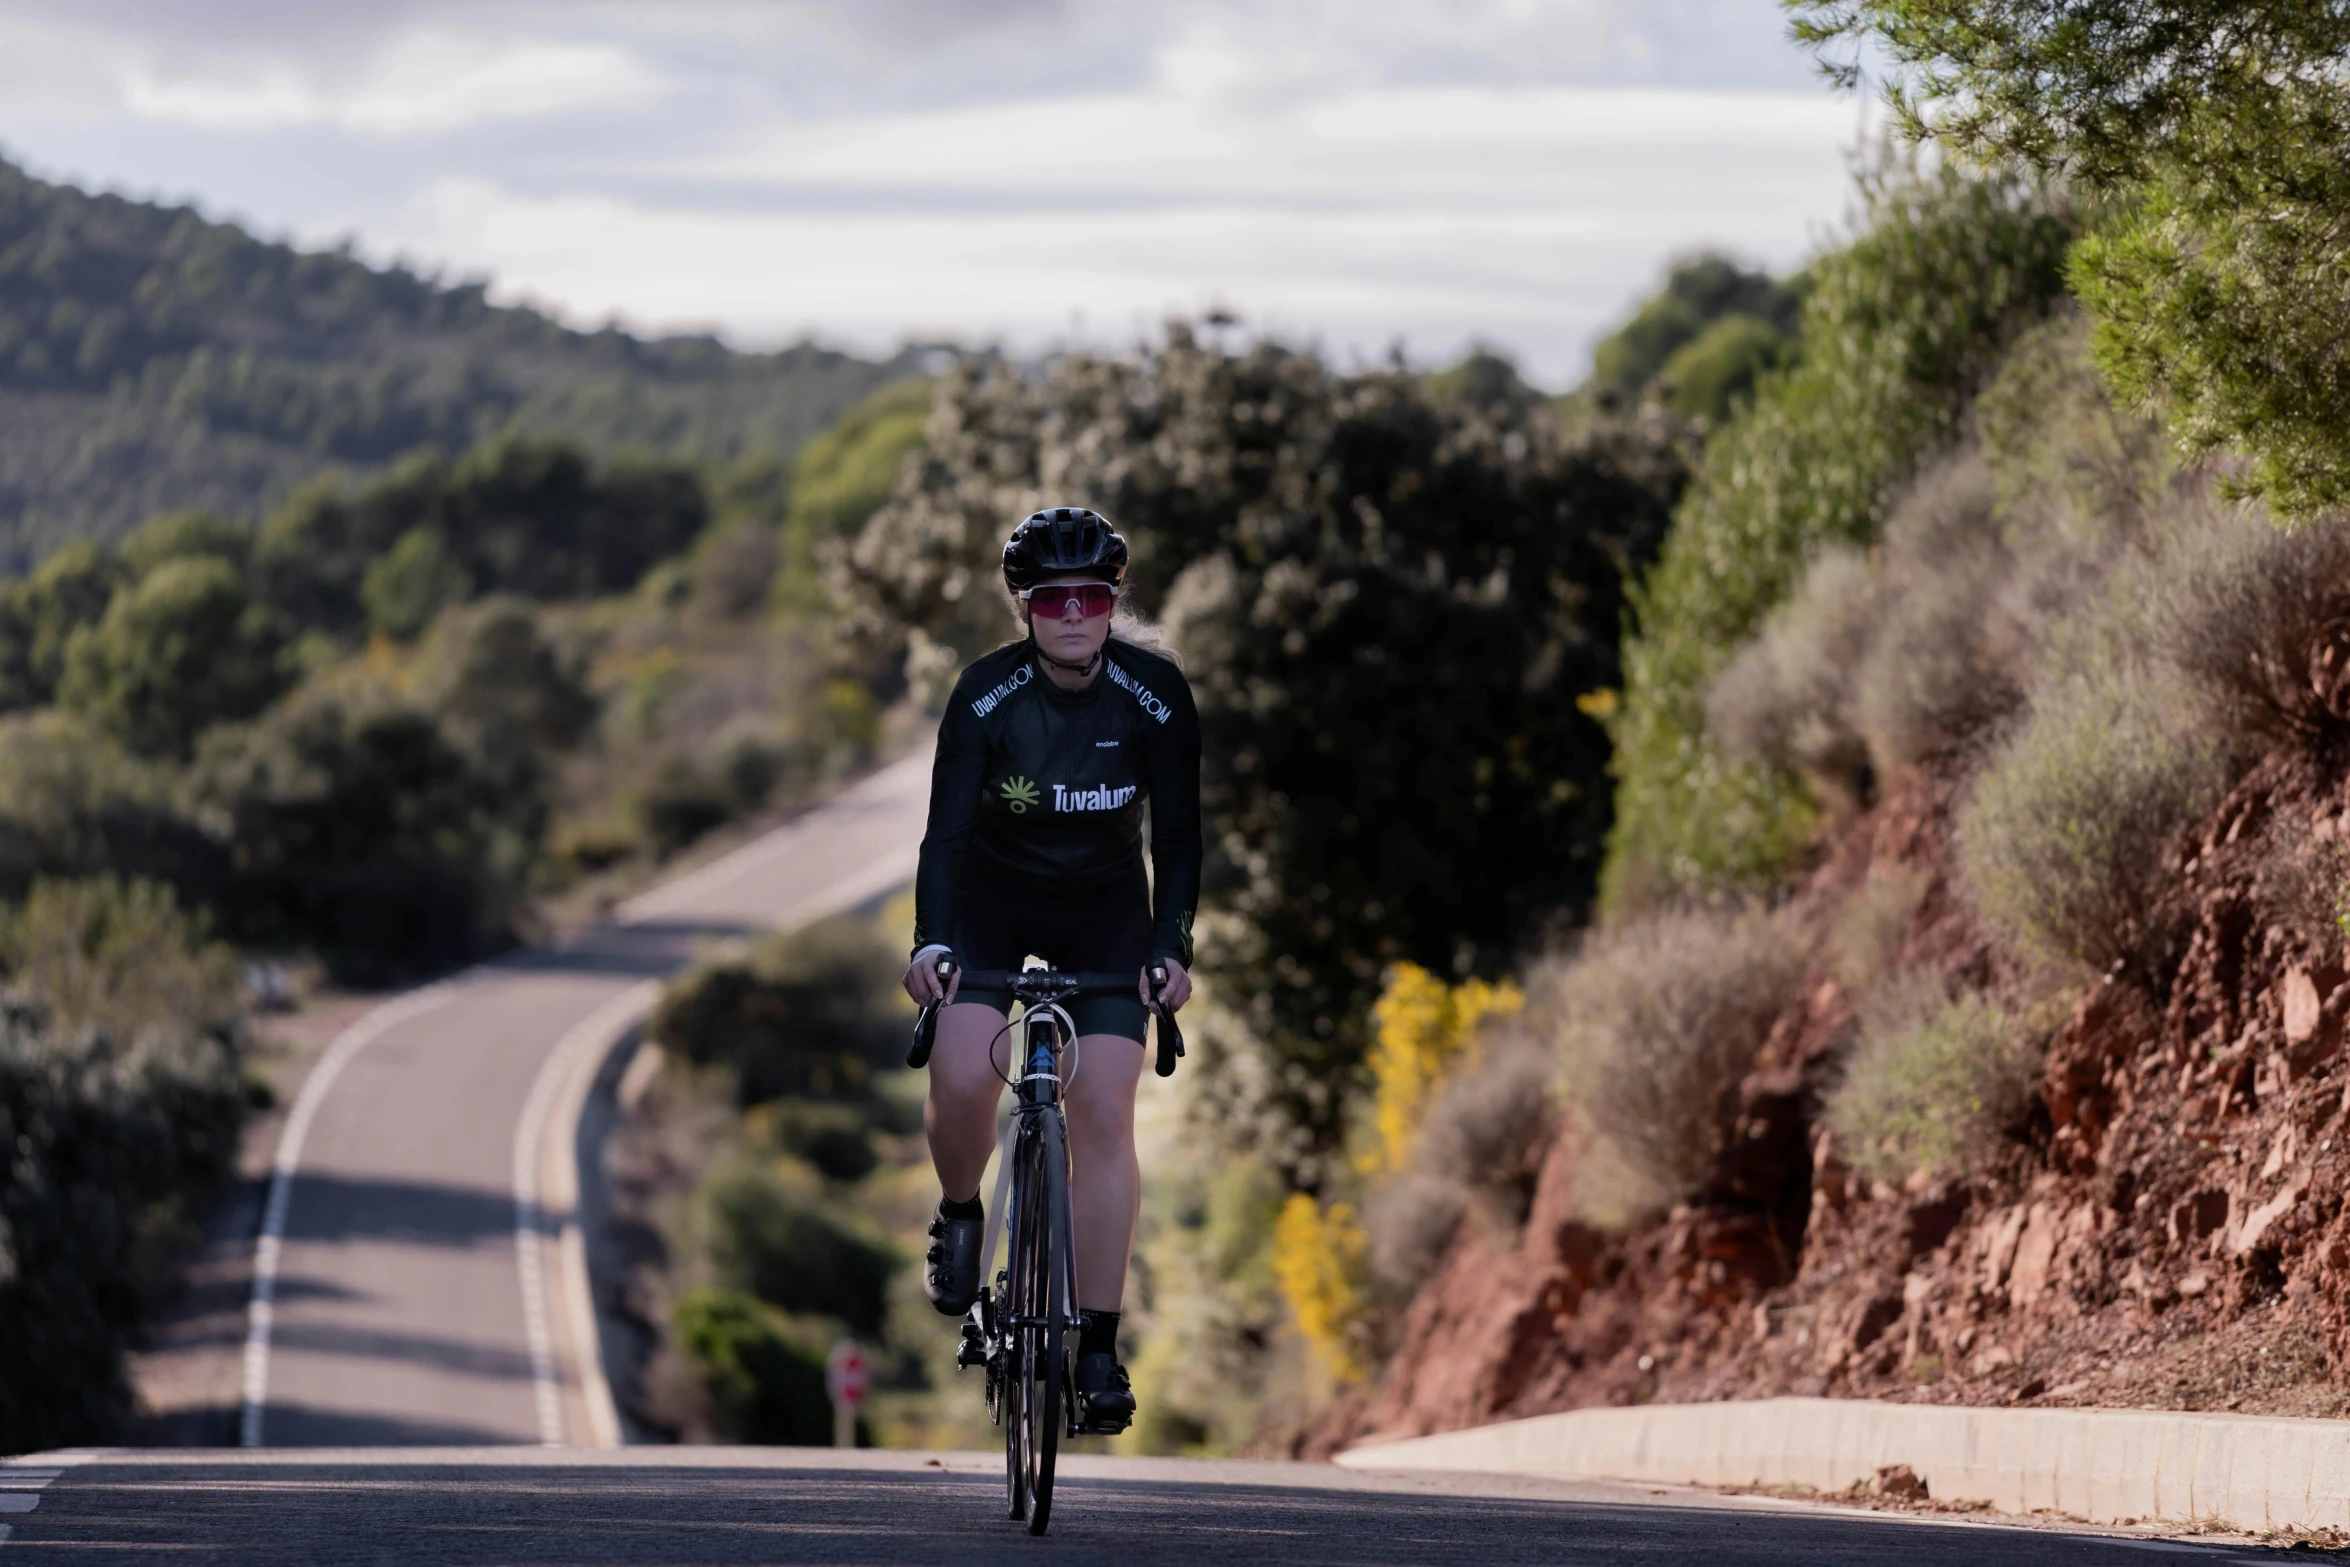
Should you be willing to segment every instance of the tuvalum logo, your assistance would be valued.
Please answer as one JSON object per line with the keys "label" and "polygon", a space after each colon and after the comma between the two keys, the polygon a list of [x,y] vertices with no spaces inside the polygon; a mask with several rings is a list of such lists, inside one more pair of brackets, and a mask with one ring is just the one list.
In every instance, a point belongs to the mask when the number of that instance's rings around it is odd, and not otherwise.
{"label": "tuvalum logo", "polygon": [[1108,787],[1072,790],[1058,783],[1053,786],[1056,812],[1112,811],[1122,808],[1136,796],[1138,786]]}
{"label": "tuvalum logo", "polygon": [[1013,814],[1024,814],[1030,805],[1036,803],[1040,797],[1037,787],[1023,776],[1017,776],[1004,782],[1001,786],[1001,793]]}
{"label": "tuvalum logo", "polygon": [[984,695],[974,700],[971,705],[976,716],[984,717],[1007,697],[1027,684],[1033,676],[1033,666],[1023,665],[1017,671]]}
{"label": "tuvalum logo", "polygon": [[1113,682],[1130,692],[1143,710],[1162,725],[1167,722],[1170,712],[1168,705],[1124,670],[1113,660],[1105,663],[1106,672]]}

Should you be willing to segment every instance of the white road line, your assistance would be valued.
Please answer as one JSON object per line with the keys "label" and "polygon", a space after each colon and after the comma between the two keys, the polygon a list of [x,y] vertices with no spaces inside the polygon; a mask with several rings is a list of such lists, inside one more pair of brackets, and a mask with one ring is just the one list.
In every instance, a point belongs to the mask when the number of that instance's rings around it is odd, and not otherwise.
{"label": "white road line", "polygon": [[882,769],[804,817],[740,847],[703,868],[624,902],[617,911],[623,922],[653,920],[680,913],[713,892],[766,869],[773,858],[790,856],[814,830],[821,829],[830,837],[841,820],[888,810],[898,792],[915,789],[930,774],[932,753],[923,748]]}
{"label": "white road line", "polygon": [[[661,993],[660,981],[645,981],[612,998],[567,1031],[547,1055],[527,1097],[515,1131],[512,1155],[517,1260],[541,1445],[565,1446],[566,1429],[547,1304],[545,1248],[546,1214],[541,1202],[541,1167],[550,1108],[570,1075],[589,1070],[613,1040],[649,1012]],[[618,1414],[602,1372],[592,1300],[574,1301],[566,1290],[574,1355],[588,1404],[593,1446],[618,1446]],[[563,1220],[566,1240],[578,1224],[576,1196],[565,1192]],[[573,1135],[556,1154],[568,1166],[573,1157],[578,1114],[568,1116]]]}
{"label": "white road line", "polygon": [[292,1186],[309,1128],[337,1077],[360,1050],[395,1027],[448,1001],[468,974],[456,978],[430,985],[377,1007],[334,1039],[304,1082],[278,1142],[254,1264],[254,1276],[243,1365],[240,1446],[262,1445],[274,1301]]}
{"label": "white road line", "polygon": [[[18,1466],[0,1459],[0,1516],[30,1513],[38,1507],[42,1490],[63,1473],[63,1468]],[[5,1544],[13,1532],[13,1526],[0,1523],[0,1544]]]}

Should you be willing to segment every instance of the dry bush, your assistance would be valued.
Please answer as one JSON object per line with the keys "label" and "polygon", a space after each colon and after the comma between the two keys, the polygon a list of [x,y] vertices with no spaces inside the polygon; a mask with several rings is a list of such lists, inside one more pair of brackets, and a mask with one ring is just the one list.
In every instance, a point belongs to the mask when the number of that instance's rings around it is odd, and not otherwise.
{"label": "dry bush", "polygon": [[2193,694],[2173,675],[2121,666],[2070,679],[2039,695],[2031,715],[1990,758],[1960,816],[1958,838],[1961,864],[1983,914],[2010,947],[2024,956],[2102,971],[2140,957],[2162,924],[2165,853],[2181,830],[2208,810],[2229,783],[2230,763],[2222,745],[2198,722]]}
{"label": "dry bush", "polygon": [[2342,730],[2350,720],[2350,520],[2335,514],[2287,530],[2242,509],[2200,508],[2173,554],[2178,597],[2157,639],[2160,650],[2205,694],[2219,720],[2248,740],[2265,743],[2308,742]]}
{"label": "dry bush", "polygon": [[2306,832],[2274,841],[2257,869],[2256,895],[2263,910],[2272,921],[2302,933],[2317,936],[2331,947],[2350,945],[2350,844],[2337,837],[2321,838]]}
{"label": "dry bush", "polygon": [[1472,1192],[1481,1210],[1504,1227],[1515,1227],[1524,1217],[1555,1116],[1557,1066],[1540,1044],[1518,1027],[1495,1029],[1476,1068],[1451,1080],[1431,1107],[1424,1122],[1418,1167]]}
{"label": "dry bush", "polygon": [[1914,972],[1891,979],[1862,1000],[1858,1035],[1843,1080],[1830,1098],[1826,1116],[1845,1161],[1867,1174],[1896,1183],[1919,1171],[1952,1171],[1979,1161],[2019,1124],[2028,1106],[2037,1059],[2020,1019],[1977,993],[1952,996],[1939,976]]}
{"label": "dry bush", "polygon": [[1702,908],[1664,912],[1596,935],[1573,957],[1536,978],[1527,1022],[1558,1048],[1575,1109],[1644,1189],[1645,1202],[1626,1197],[1624,1207],[1670,1205],[1700,1188],[1735,1127],[1737,1086],[1793,989],[1803,964],[1801,946],[1785,921],[1761,913]]}
{"label": "dry bush", "polygon": [[1550,1051],[1515,1022],[1488,1029],[1481,1057],[1448,1080],[1425,1113],[1410,1168],[1366,1198],[1362,1212],[1374,1278],[1405,1298],[1431,1273],[1464,1216],[1475,1215],[1505,1238],[1522,1225],[1556,1118],[1558,1066]]}
{"label": "dry bush", "polygon": [[1882,558],[1876,631],[1854,679],[1853,718],[1880,773],[1919,761],[1957,745],[2014,706],[2019,698],[2008,643],[1990,627],[1994,607],[2016,564],[2003,544],[1992,476],[1978,455],[1968,451],[1924,475],[1888,523]]}
{"label": "dry bush", "polygon": [[1928,888],[1929,879],[1923,871],[1901,864],[1874,865],[1862,887],[1839,909],[1829,935],[1828,957],[1832,972],[1848,991],[1857,993],[1874,983],[1892,968],[1902,942]]}
{"label": "dry bush", "polygon": [[1852,724],[1851,681],[1873,634],[1876,603],[1875,572],[1864,556],[1847,549],[1829,549],[1815,558],[1794,595],[1769,618],[1760,634],[1727,665],[1706,694],[1706,730],[1727,757],[1739,762],[1766,761],[1808,776],[1826,793],[1853,804],[1866,796],[1868,750]]}
{"label": "dry bush", "polygon": [[1368,1267],[1384,1299],[1407,1301],[1435,1270],[1469,1208],[1470,1193],[1457,1181],[1414,1170],[1407,1172],[1365,1197],[1362,1220],[1368,1239]]}

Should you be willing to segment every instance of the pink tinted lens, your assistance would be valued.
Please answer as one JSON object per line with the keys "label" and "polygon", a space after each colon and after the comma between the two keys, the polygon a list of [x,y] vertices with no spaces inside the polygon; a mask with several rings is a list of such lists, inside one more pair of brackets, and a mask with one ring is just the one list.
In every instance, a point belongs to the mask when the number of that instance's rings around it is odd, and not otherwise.
{"label": "pink tinted lens", "polygon": [[1030,600],[1033,612],[1054,618],[1065,617],[1073,603],[1083,619],[1098,618],[1111,612],[1115,601],[1115,590],[1104,584],[1079,584],[1045,587],[1032,590]]}

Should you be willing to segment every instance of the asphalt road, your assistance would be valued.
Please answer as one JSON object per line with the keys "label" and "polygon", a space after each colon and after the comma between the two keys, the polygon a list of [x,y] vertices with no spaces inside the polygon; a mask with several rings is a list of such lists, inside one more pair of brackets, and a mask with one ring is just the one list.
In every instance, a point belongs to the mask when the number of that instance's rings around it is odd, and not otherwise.
{"label": "asphalt road", "polygon": [[590,1439],[573,1356],[533,1359],[516,1238],[517,1128],[541,1068],[560,1039],[633,988],[684,965],[705,939],[775,926],[876,894],[910,875],[926,802],[928,748],[725,858],[624,904],[613,920],[559,946],[526,951],[470,971],[403,1008],[341,1064],[310,1120],[289,1190],[262,1367],[258,1436],[265,1447],[457,1446]]}
{"label": "asphalt road", "polygon": [[1285,1567],[1361,1567],[1365,1564],[1704,1563],[1709,1567],[1791,1567],[1899,1563],[1931,1567],[2119,1567],[2154,1561],[2259,1562],[2284,1553],[1889,1517],[1619,1485],[1366,1473],[1321,1466],[1087,1458],[1071,1460],[1056,1493],[1052,1532],[1039,1541],[1003,1516],[1000,1461],[976,1454],[835,1454],[820,1450],[635,1449],[589,1455],[507,1449],[405,1453],[107,1454],[70,1464],[43,1485],[41,1469],[0,1470],[0,1512],[15,1485],[37,1505],[0,1518],[14,1533],[0,1549],[0,1565],[416,1563],[539,1564],[953,1563],[1278,1563]]}

